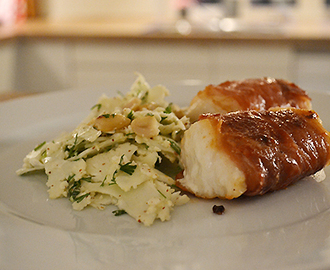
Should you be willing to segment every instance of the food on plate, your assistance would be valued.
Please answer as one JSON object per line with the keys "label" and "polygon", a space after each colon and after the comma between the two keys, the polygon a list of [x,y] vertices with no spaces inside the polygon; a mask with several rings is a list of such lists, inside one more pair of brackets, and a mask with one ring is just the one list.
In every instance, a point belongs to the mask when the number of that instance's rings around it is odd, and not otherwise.
{"label": "food on plate", "polygon": [[[54,140],[42,143],[32,150],[24,159],[23,167],[16,172],[20,175],[39,170],[44,170],[48,178],[47,183],[50,199],[68,197],[72,203],[73,209],[81,210],[89,205],[98,209],[103,209],[107,205],[113,204],[117,206],[118,210],[114,211],[115,215],[127,213],[138,221],[147,226],[151,225],[156,218],[162,221],[170,220],[170,213],[175,206],[187,203],[189,199],[174,187],[175,182],[174,177],[177,171],[181,170],[179,161],[180,151],[180,142],[183,132],[189,127],[189,120],[186,116],[178,117],[181,108],[164,100],[169,93],[165,87],[161,86],[150,87],[140,74],[129,92],[125,95],[119,95],[112,98],[103,95],[92,109],[88,117],[71,132],[66,133]],[[165,171],[172,171],[173,177]]]}
{"label": "food on plate", "polygon": [[[73,131],[65,133],[53,140],[39,144],[24,158],[23,165],[16,173],[21,175],[41,170],[47,175],[48,194],[51,199],[66,197],[72,202],[73,209],[81,210],[88,206],[103,209],[108,205],[117,205],[117,210],[113,211],[115,216],[127,214],[147,226],[152,225],[157,218],[163,221],[169,220],[174,207],[189,202],[189,197],[181,192],[180,188],[204,199],[219,198],[232,199],[244,195],[251,196],[262,195],[268,192],[283,189],[308,175],[314,175],[317,181],[324,179],[323,168],[330,163],[330,133],[324,129],[321,121],[316,112],[311,109],[311,101],[307,94],[295,84],[280,80],[268,78],[226,82],[216,86],[210,85],[196,95],[186,110],[164,100],[170,92],[164,87],[159,85],[151,88],[140,74],[127,94],[110,97],[103,95],[91,109],[90,114]],[[220,215],[226,210],[223,205],[214,205],[213,212]]]}
{"label": "food on plate", "polygon": [[212,85],[208,85],[204,90],[199,92],[193,99],[187,109],[186,115],[190,118],[191,122],[195,122],[202,113],[225,113],[234,111],[251,109],[256,110],[264,110],[273,107],[294,107],[302,109],[311,109],[311,102],[306,92],[294,84],[286,81],[267,77],[268,78],[254,79],[248,79],[240,81],[227,81],[216,86]]}
{"label": "food on plate", "polygon": [[325,130],[320,119],[315,111],[295,108],[275,108],[268,110],[260,111],[254,110],[233,112],[225,114],[205,114],[186,131],[181,143],[181,158],[184,169],[182,178],[177,180],[177,185],[199,197],[208,199],[216,197],[230,199],[237,198],[243,194],[248,196],[261,195],[267,192],[283,189],[290,185],[307,176],[316,174],[322,178],[316,180],[322,181],[323,167],[329,164],[330,156],[330,141],[329,132]]}
{"label": "food on plate", "polygon": [[225,210],[225,207],[222,205],[214,205],[212,208],[213,213],[218,214],[216,215],[220,215],[224,214]]}

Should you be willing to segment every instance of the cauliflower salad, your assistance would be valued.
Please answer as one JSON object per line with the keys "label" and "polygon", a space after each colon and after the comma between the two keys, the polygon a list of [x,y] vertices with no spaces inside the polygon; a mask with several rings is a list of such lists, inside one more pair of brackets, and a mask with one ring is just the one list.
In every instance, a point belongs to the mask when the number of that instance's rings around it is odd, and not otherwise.
{"label": "cauliflower salad", "polygon": [[48,178],[47,184],[50,199],[68,197],[74,210],[83,210],[87,205],[103,210],[106,205],[112,204],[117,206],[119,210],[113,211],[115,215],[128,214],[144,225],[149,226],[157,219],[164,221],[169,220],[171,212],[175,206],[187,203],[189,199],[187,195],[183,195],[175,186],[174,174],[180,171],[180,140],[184,131],[189,127],[189,119],[182,114],[179,107],[164,100],[169,93],[166,88],[160,85],[151,88],[140,74],[127,94],[110,98],[104,95],[99,100],[96,105],[92,107],[89,116],[75,128],[72,132],[63,134],[58,138],[48,142],[43,142],[32,150],[24,159],[22,168],[17,171],[18,176],[24,174],[38,170],[44,170]]}

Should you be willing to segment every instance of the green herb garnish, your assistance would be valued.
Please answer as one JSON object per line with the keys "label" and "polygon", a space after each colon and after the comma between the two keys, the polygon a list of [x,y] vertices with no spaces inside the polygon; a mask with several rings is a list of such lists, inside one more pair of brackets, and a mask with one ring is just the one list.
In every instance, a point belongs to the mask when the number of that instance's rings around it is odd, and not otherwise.
{"label": "green herb garnish", "polygon": [[73,144],[71,148],[70,149],[67,145],[66,151],[70,152],[68,154],[68,158],[69,158],[73,157],[76,153],[76,149],[75,149],[77,145],[78,138],[78,134],[76,133],[74,136],[75,139]]}
{"label": "green herb garnish", "polygon": [[98,112],[100,110],[102,105],[100,104],[96,104],[90,109],[93,110],[95,108],[97,108]]}
{"label": "green herb garnish", "polygon": [[34,151],[37,151],[43,147],[46,143],[46,141],[43,142],[34,148]]}
{"label": "green herb garnish", "polygon": [[85,193],[87,194],[84,194],[80,196],[75,198],[75,201],[78,203],[80,203],[82,200],[90,195],[90,193]]}
{"label": "green herb garnish", "polygon": [[74,179],[75,175],[75,174],[71,175],[70,175],[67,180],[67,181],[69,184],[72,179]]}
{"label": "green herb garnish", "polygon": [[88,177],[83,177],[80,179],[87,182],[91,182],[92,177],[90,176]]}
{"label": "green herb garnish", "polygon": [[164,113],[169,114],[172,112],[172,103],[171,103],[165,108]]}
{"label": "green herb garnish", "polygon": [[166,199],[166,197],[161,191],[157,189],[157,190],[160,194],[160,195]]}
{"label": "green herb garnish", "polygon": [[44,150],[41,155],[41,160],[47,157],[47,152],[48,151]]}
{"label": "green herb garnish", "polygon": [[163,124],[165,123],[165,121],[168,117],[166,115],[165,117],[161,117],[161,119],[160,123]]}
{"label": "green herb garnish", "polygon": [[[68,181],[69,185],[68,194],[70,198],[70,199],[73,203],[74,201],[78,203],[82,201],[83,199],[89,195],[91,194],[89,193],[87,193],[80,196],[78,196],[80,192],[81,184],[81,180],[83,180],[88,181],[85,179],[89,179],[92,177],[81,178],[80,180],[76,181],[74,181],[74,180],[75,174],[68,176],[67,183]],[[72,182],[73,180],[73,183],[70,182]]]}
{"label": "green herb garnish", "polygon": [[132,175],[134,172],[137,166],[138,165],[131,165],[132,162],[128,162],[128,163],[121,165],[120,166],[120,170],[130,175]]}
{"label": "green herb garnish", "polygon": [[119,166],[120,164],[120,170],[130,175],[132,175],[134,172],[137,166],[138,165],[131,165],[132,161],[129,162],[125,164],[122,164],[123,159],[124,155],[122,155],[120,161]]}
{"label": "green herb garnish", "polygon": [[80,192],[81,185],[81,181],[74,181],[73,184],[70,183],[74,176],[75,175],[71,176],[68,179],[69,186],[68,193],[69,196],[71,201],[76,201],[76,199]]}
{"label": "green herb garnish", "polygon": [[117,172],[117,170],[115,170],[112,177],[111,182],[108,184],[111,185],[118,184],[116,182],[115,175]]}
{"label": "green herb garnish", "polygon": [[142,103],[146,103],[148,98],[149,92],[148,91],[143,95],[145,96],[141,97],[141,99]]}
{"label": "green herb garnish", "polygon": [[128,213],[124,210],[120,209],[119,210],[115,210],[111,212],[116,216],[120,216]]}
{"label": "green herb garnish", "polygon": [[168,140],[170,143],[171,148],[178,154],[180,155],[181,153],[181,149],[179,145],[175,142],[171,140]]}
{"label": "green herb garnish", "polygon": [[[86,149],[83,144],[84,140],[81,140],[78,144],[78,133],[74,134],[74,141],[72,146],[66,145],[65,151],[69,152],[68,153],[68,157],[66,158],[71,158],[78,155],[78,154],[82,152]],[[80,159],[76,159],[75,161],[79,160]]]}
{"label": "green herb garnish", "polygon": [[134,114],[132,110],[131,110],[127,116],[127,119],[128,117],[131,121],[132,120],[134,119]]}
{"label": "green herb garnish", "polygon": [[144,146],[146,149],[147,151],[149,149],[149,145],[145,144],[147,143],[142,143],[141,146]]}
{"label": "green herb garnish", "polygon": [[104,186],[107,176],[108,175],[106,175],[100,186]]}
{"label": "green herb garnish", "polygon": [[[111,185],[118,184],[116,182],[115,175],[117,172],[117,170],[115,170],[113,174],[112,178],[109,184],[108,183],[109,187]],[[106,175],[100,186],[104,186],[105,185],[105,181],[106,181],[108,175]]]}
{"label": "green herb garnish", "polygon": [[170,187],[175,190],[178,191],[176,190],[181,190],[177,185],[173,184],[171,184]]}

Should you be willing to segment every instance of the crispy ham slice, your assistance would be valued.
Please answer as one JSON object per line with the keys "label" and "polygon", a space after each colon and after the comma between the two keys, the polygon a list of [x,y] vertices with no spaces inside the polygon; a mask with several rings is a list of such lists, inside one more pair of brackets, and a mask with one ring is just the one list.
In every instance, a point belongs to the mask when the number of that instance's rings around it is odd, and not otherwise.
{"label": "crispy ham slice", "polygon": [[267,77],[268,78],[254,79],[248,79],[240,81],[227,81],[218,85],[208,85],[204,90],[199,92],[192,100],[189,107],[187,109],[186,115],[190,118],[192,122],[196,122],[200,114],[207,113],[226,113],[241,110],[266,110],[273,107],[294,107],[302,109],[312,109],[311,100],[305,91],[293,83],[283,80],[271,78]]}
{"label": "crispy ham slice", "polygon": [[244,194],[249,196],[262,195],[268,192],[283,189],[307,176],[315,174],[329,164],[330,156],[330,139],[329,132],[323,127],[320,119],[316,112],[312,110],[292,108],[276,108],[266,111],[251,110],[234,112],[225,114],[205,114],[185,132],[181,145],[182,149],[181,156],[184,169],[182,178],[177,180],[177,185],[199,197],[210,199],[215,197],[230,199],[236,198]]}

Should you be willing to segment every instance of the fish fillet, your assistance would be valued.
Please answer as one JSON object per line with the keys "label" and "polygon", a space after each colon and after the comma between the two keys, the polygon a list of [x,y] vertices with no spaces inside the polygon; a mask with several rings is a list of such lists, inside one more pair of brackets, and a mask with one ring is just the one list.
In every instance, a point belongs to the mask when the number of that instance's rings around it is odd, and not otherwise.
{"label": "fish fillet", "polygon": [[266,110],[273,107],[294,107],[302,109],[312,109],[311,100],[305,91],[293,83],[283,80],[271,78],[267,77],[268,78],[254,79],[248,79],[240,81],[227,81],[216,86],[212,85],[208,85],[204,90],[199,92],[192,100],[189,107],[188,106],[186,114],[191,120],[191,122],[195,122],[202,113],[224,113],[242,110]]}
{"label": "fish fillet", "polygon": [[239,197],[243,194],[250,196],[261,195],[267,192],[283,189],[301,179],[307,176],[312,175],[321,170],[330,162],[330,141],[329,132],[325,130],[320,119],[315,111],[295,108],[275,108],[267,111],[258,111],[254,110],[233,112],[225,114],[205,114],[186,131],[182,140],[181,158],[184,169],[182,178],[177,180],[177,185],[199,197],[211,199],[216,197],[230,199]]}

